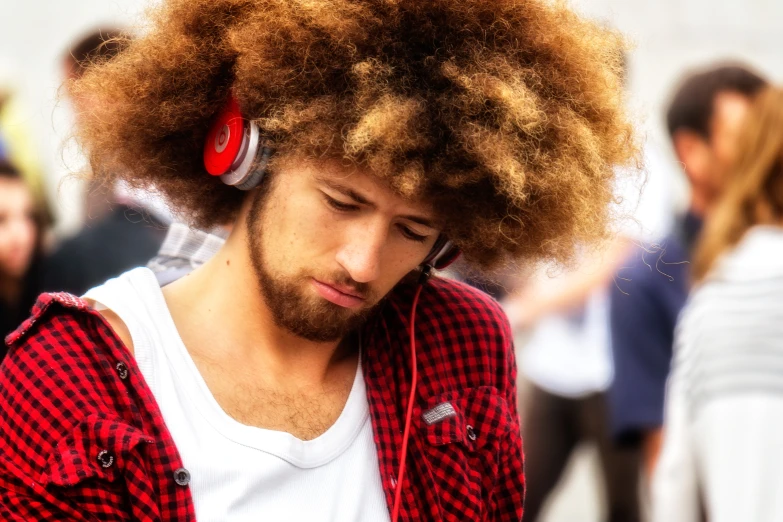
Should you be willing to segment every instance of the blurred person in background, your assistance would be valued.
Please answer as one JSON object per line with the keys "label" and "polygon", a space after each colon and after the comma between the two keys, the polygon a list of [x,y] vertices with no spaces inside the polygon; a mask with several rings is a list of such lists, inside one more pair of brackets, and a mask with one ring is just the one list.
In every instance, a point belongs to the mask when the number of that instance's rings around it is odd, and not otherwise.
{"label": "blurred person in background", "polygon": [[[0,338],[3,338],[21,323],[30,313],[33,304],[40,290],[39,281],[39,267],[41,255],[41,245],[44,229],[43,213],[37,207],[33,193],[18,170],[9,163],[0,160]],[[0,349],[0,359],[5,356],[5,342]]]}
{"label": "blurred person in background", "polygon": [[[134,267],[143,266],[157,253],[163,241],[170,218],[166,210],[153,194],[128,188],[124,183],[107,183],[88,173],[85,209],[86,221],[81,231],[72,237],[65,239],[47,260],[43,274],[43,286],[45,291],[64,291],[78,295],[114,276]],[[64,74],[68,82],[78,80],[90,66],[107,62],[122,51],[125,34],[119,29],[102,29],[90,32],[71,46],[63,59]],[[91,99],[71,99],[75,114],[75,124],[79,126],[80,114],[94,110]]]}
{"label": "blurred person in background", "polygon": [[701,499],[709,522],[764,521],[783,521],[783,485],[780,468],[783,457],[783,277],[783,89],[770,87],[756,98],[737,143],[736,158],[731,168],[713,181],[724,192],[714,206],[695,251],[693,272],[696,286],[682,314],[676,332],[674,362],[666,393],[665,424],[662,454],[654,475],[653,500],[653,522],[697,522]]}
{"label": "blurred person in background", "polygon": [[688,209],[677,221],[671,234],[637,246],[629,258],[623,262],[610,289],[611,342],[615,372],[609,391],[609,399],[612,434],[618,445],[642,449],[645,474],[648,478],[659,454],[665,385],[669,371],[676,320],[689,292],[691,251],[701,229],[702,220],[707,218],[720,192],[720,173],[726,170],[735,150],[740,129],[753,97],[765,84],[765,80],[747,68],[739,65],[719,65],[689,74],[678,86],[670,101],[666,116],[667,126],[677,158],[682,165],[691,189]]}
{"label": "blurred person in background", "polygon": [[559,269],[557,274],[553,266],[542,266],[537,272],[517,274],[517,281],[523,281],[502,303],[517,334],[521,357],[520,371],[527,381],[520,394],[523,432],[526,447],[528,484],[525,521],[537,521],[576,449],[585,443],[597,448],[600,476],[603,482],[605,519],[612,522],[637,522],[641,517],[638,491],[639,453],[636,449],[616,446],[610,438],[606,393],[613,374],[610,343],[607,295],[615,271],[627,257],[635,244],[670,230],[673,222],[673,200],[670,188],[674,173],[654,141],[646,140],[640,169],[619,170],[614,188],[615,202],[609,207],[615,219],[610,239],[599,246],[584,245],[581,254],[572,266]]}

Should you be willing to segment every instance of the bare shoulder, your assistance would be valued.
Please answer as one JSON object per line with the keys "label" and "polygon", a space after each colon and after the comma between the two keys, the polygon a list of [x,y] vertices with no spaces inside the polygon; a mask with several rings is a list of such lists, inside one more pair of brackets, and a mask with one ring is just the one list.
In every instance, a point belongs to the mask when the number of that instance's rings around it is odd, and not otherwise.
{"label": "bare shoulder", "polygon": [[97,306],[95,301],[90,299],[86,299],[89,305],[100,314],[113,330],[114,332],[131,354],[134,355],[134,347],[130,331],[124,322],[113,310],[106,308],[101,308]]}

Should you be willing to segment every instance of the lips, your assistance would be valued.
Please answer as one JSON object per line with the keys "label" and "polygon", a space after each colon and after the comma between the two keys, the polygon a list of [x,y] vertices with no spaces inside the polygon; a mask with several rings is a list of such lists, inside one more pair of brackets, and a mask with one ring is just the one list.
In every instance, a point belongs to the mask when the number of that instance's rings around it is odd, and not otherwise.
{"label": "lips", "polygon": [[366,298],[353,289],[340,285],[329,284],[313,279],[313,285],[321,297],[339,306],[347,308],[357,308],[362,306],[365,302]]}

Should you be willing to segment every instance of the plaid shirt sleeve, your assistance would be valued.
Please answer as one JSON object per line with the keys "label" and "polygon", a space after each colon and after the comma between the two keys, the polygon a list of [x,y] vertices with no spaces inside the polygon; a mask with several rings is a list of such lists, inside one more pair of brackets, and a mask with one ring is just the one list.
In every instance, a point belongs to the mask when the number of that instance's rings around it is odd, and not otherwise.
{"label": "plaid shirt sleeve", "polygon": [[101,521],[105,520],[192,521],[195,517],[189,489],[176,483],[175,473],[182,465],[174,443],[164,424],[156,403],[131,355],[121,344],[105,321],[82,300],[66,294],[45,294],[36,302],[32,317],[6,339],[10,351],[0,367],[0,519],[16,521]]}

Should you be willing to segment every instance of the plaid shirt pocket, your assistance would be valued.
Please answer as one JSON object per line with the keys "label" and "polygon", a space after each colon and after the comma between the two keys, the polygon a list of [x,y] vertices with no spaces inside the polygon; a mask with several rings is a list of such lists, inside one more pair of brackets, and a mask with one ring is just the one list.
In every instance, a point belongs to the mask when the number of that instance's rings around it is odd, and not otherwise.
{"label": "plaid shirt pocket", "polygon": [[40,483],[56,496],[78,508],[88,520],[159,520],[160,516],[155,505],[140,505],[133,500],[140,498],[154,499],[156,496],[144,462],[145,446],[155,441],[138,429],[119,420],[106,418],[99,415],[91,415],[75,427],[71,433],[58,442],[48,460],[47,469],[43,472]]}
{"label": "plaid shirt pocket", "polygon": [[[427,448],[431,473],[441,494],[441,506],[445,515],[452,515],[455,520],[484,520],[487,515],[487,507],[498,477],[501,451],[505,446],[504,441],[513,430],[513,419],[506,401],[496,388],[484,386],[460,392],[450,392],[429,398],[427,402],[427,408],[419,417],[421,421],[420,429],[426,434]],[[427,412],[432,412],[436,408],[447,412],[440,415],[443,419],[428,424],[425,419]]]}

